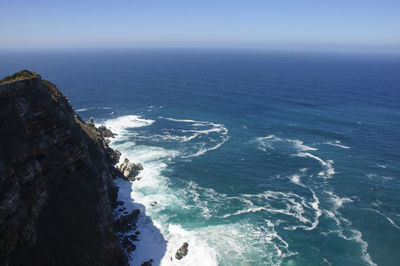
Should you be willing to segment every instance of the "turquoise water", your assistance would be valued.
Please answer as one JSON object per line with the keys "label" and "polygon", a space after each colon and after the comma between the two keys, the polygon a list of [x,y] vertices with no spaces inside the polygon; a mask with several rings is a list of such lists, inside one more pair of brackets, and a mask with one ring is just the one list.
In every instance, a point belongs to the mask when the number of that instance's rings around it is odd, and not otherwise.
{"label": "turquoise water", "polygon": [[[141,240],[131,258],[131,265],[138,265],[151,258],[164,265],[398,265],[400,242],[400,83],[400,57],[339,54],[287,53],[203,50],[127,50],[121,51],[29,53],[23,54],[0,54],[0,74],[5,75],[26,68],[39,72],[43,77],[52,81],[68,96],[73,106],[83,118],[93,117],[97,123],[106,125],[119,134],[111,144],[132,161],[143,163],[142,180],[131,183],[119,180],[120,198],[127,202],[128,209],[138,207],[142,209],[139,226]],[[189,254],[180,261],[170,259],[185,240],[189,243]],[[133,198],[135,205],[129,205]]]}

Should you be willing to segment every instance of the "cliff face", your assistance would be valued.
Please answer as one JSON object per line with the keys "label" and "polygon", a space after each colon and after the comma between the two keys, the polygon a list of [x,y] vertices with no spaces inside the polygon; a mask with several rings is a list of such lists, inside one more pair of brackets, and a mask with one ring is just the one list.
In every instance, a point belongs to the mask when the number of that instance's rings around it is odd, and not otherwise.
{"label": "cliff face", "polygon": [[117,195],[112,179],[116,171],[112,164],[116,162],[119,156],[109,148],[105,140],[98,133],[92,125],[81,120],[73,110],[66,97],[51,83],[42,79],[35,72],[23,71],[0,81],[0,264],[13,265],[126,265],[126,258],[121,250],[119,241],[113,230],[112,204]]}

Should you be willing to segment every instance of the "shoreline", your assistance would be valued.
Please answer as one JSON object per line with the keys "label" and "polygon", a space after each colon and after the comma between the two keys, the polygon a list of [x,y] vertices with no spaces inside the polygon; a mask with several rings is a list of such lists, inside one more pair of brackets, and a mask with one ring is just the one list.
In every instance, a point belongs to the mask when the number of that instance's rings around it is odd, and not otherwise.
{"label": "shoreline", "polygon": [[[107,120],[97,124],[105,126],[117,134],[115,138],[110,138],[110,148],[121,150],[121,158],[127,158],[131,161],[143,164],[143,170],[138,174],[139,180],[129,181],[117,177],[114,182],[119,189],[118,197],[118,201],[124,201],[123,205],[117,207],[114,211],[116,214],[121,213],[120,209],[125,208],[129,212],[139,208],[140,211],[135,228],[126,234],[135,234],[135,230],[140,232],[135,243],[136,249],[132,251],[129,260],[131,265],[143,265],[140,263],[152,261],[156,265],[218,265],[217,258],[215,251],[192,233],[183,229],[181,225],[167,222],[157,215],[158,210],[171,207],[170,203],[174,201],[170,199],[175,197],[171,193],[163,194],[158,190],[165,191],[163,190],[172,191],[169,185],[169,179],[162,175],[162,171],[168,167],[168,163],[162,162],[168,158],[168,153],[164,153],[159,150],[153,151],[155,158],[143,155],[142,159],[135,157],[139,156],[134,149],[138,147],[135,143],[129,141],[124,134],[130,135],[124,129],[125,126],[133,130],[140,127],[145,127],[154,123],[156,121],[149,119],[144,119],[138,116],[125,116]],[[187,255],[180,259],[176,259],[177,252],[186,241],[188,244],[188,250]],[[135,119],[127,124],[127,117]],[[110,120],[117,123],[110,126]],[[150,190],[152,191],[149,195],[144,192]],[[164,198],[167,194],[168,198]]]}

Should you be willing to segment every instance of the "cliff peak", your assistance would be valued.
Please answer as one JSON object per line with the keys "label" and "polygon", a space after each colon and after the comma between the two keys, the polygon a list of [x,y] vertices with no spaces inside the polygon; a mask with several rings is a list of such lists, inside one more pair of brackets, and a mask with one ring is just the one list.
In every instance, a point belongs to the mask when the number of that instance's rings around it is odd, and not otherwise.
{"label": "cliff peak", "polygon": [[41,78],[41,77],[38,73],[27,70],[23,70],[21,71],[20,71],[11,75],[7,76],[4,78],[0,80],[0,85],[14,82],[22,80],[24,80],[36,78]]}

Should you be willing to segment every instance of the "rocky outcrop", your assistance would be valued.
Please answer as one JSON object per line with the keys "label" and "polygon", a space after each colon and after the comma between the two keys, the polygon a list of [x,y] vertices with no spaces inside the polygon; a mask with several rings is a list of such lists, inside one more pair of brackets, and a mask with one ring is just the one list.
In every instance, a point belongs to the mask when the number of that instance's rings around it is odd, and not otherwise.
{"label": "rocky outcrop", "polygon": [[143,171],[143,167],[142,164],[138,163],[137,164],[129,162],[130,161],[126,158],[125,157],[124,161],[118,168],[123,175],[124,178],[129,181],[135,181],[137,176],[142,169]]}
{"label": "rocky outcrop", "polygon": [[178,249],[175,255],[175,258],[179,260],[180,260],[185,256],[187,255],[188,251],[188,243],[186,242],[184,242],[182,246]]}
{"label": "rocky outcrop", "polygon": [[38,74],[28,71],[22,71],[0,81],[0,231],[0,265],[126,265],[126,259],[114,230],[114,220],[111,203],[116,200],[117,192],[112,180],[119,173],[112,165],[118,162],[120,154],[109,148],[104,136],[110,135],[108,131],[98,129],[89,123],[84,122],[73,110],[66,96],[57,89],[55,85],[42,79]]}
{"label": "rocky outcrop", "polygon": [[125,233],[127,232],[135,229],[137,220],[140,213],[140,210],[138,209],[133,210],[130,214],[122,216],[118,219],[116,221],[114,225],[116,231],[118,232]]}
{"label": "rocky outcrop", "polygon": [[112,138],[116,136],[116,134],[115,134],[109,129],[104,126],[99,126],[97,129],[99,133],[100,133],[103,138],[109,138],[113,137]]}
{"label": "rocky outcrop", "polygon": [[[75,119],[76,121],[91,139],[99,146],[100,150],[104,153],[107,160],[114,164],[118,163],[121,155],[120,151],[114,150],[108,146],[109,142],[106,138],[106,137],[110,136],[114,137],[115,134],[111,132],[112,131],[108,129],[103,126],[98,127],[98,128],[91,122],[88,123],[84,121],[78,116],[75,113]],[[118,175],[118,173],[114,174]]]}

